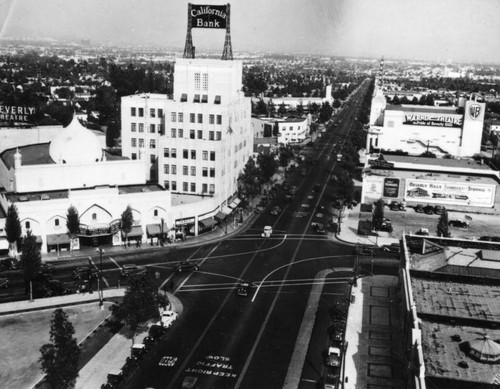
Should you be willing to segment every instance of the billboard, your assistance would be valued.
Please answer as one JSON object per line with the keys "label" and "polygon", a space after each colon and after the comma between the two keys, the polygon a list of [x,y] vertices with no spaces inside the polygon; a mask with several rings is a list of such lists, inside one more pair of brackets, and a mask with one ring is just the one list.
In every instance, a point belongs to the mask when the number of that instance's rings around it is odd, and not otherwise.
{"label": "billboard", "polygon": [[227,22],[227,9],[226,5],[197,5],[191,4],[189,17],[191,18],[191,28],[206,28],[225,29]]}
{"label": "billboard", "polygon": [[363,177],[363,199],[378,199],[382,197],[383,189],[383,177],[374,175],[370,176]]}
{"label": "billboard", "polygon": [[386,178],[384,179],[383,192],[383,196],[386,197],[397,198],[399,193],[399,186],[400,180],[397,178]]}
{"label": "billboard", "polygon": [[28,122],[28,117],[36,112],[34,107],[16,106],[10,106],[0,105],[0,120],[7,121]]}
{"label": "billboard", "polygon": [[463,116],[458,114],[433,114],[421,113],[413,114],[405,113],[404,118],[403,124],[408,125],[430,126],[437,127],[456,127],[460,128],[463,123]]}
{"label": "billboard", "polygon": [[495,193],[495,185],[478,184],[474,184],[459,182],[452,182],[427,180],[407,179],[405,189],[405,198],[408,200],[437,203],[442,204],[449,204],[464,205],[482,207],[491,207],[494,205]]}

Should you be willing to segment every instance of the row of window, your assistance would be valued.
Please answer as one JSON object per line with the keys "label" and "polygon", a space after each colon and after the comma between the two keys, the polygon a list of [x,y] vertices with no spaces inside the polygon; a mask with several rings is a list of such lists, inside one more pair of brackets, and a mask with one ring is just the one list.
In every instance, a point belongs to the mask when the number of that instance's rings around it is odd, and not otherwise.
{"label": "row of window", "polygon": [[[144,108],[140,107],[131,107],[131,116],[145,117],[144,116]],[[163,118],[163,109],[160,109],[150,108],[149,112],[149,116],[153,118],[157,117],[162,118]]]}
{"label": "row of window", "polygon": [[[202,130],[190,130],[189,133],[189,138],[192,139],[205,139],[203,135],[204,135],[204,131]],[[208,131],[208,140],[214,141],[215,140],[219,141],[222,137],[222,135],[221,131]],[[171,138],[184,138],[184,130],[181,128],[178,129],[172,128],[170,134]]]}
{"label": "row of window", "polygon": [[[154,133],[159,132],[157,133],[163,134],[164,130],[163,124],[157,124],[159,125],[151,124],[149,126],[149,133]],[[131,123],[131,132],[136,132],[143,133],[144,131],[144,123]]]}
{"label": "row of window", "polygon": [[[131,138],[131,147],[135,147],[144,148],[144,139],[142,138]],[[155,139],[150,139],[149,144],[149,148],[154,149],[156,148],[156,143]]]}
{"label": "row of window", "polygon": [[[177,174],[177,165],[172,165],[164,164],[163,168],[164,174],[168,174],[175,175]],[[214,178],[215,176],[215,168],[211,168],[203,167],[202,170],[202,177],[209,177]],[[183,166],[183,175],[188,176],[186,175],[196,176],[196,167],[192,166]]]}
{"label": "row of window", "polygon": [[[194,183],[182,182],[182,191],[185,192],[197,193],[196,188],[196,183]],[[213,184],[207,184],[203,183],[205,184],[201,184],[201,193],[203,194],[207,193],[210,194],[214,194],[215,192],[215,185]],[[164,186],[166,190],[169,190],[175,192],[178,190],[177,187],[177,181],[171,181],[168,180],[164,181]]]}
{"label": "row of window", "polygon": [[[177,149],[175,148],[164,148],[163,153],[165,158],[177,158]],[[189,155],[192,159],[196,159],[197,154],[197,150],[193,150],[183,149],[182,153],[183,157],[183,159],[189,159]],[[202,160],[209,160],[209,156],[210,157],[210,161],[215,161],[215,155],[216,155],[215,151],[205,151],[205,150],[201,152],[202,154]]]}

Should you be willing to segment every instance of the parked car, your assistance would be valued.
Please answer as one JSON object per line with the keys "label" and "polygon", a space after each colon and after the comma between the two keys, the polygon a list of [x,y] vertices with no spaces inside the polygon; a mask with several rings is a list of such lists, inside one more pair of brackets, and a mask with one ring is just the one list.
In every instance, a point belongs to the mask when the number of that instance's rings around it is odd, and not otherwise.
{"label": "parked car", "polygon": [[274,206],[270,212],[271,215],[275,216],[279,215],[282,211],[280,207],[278,206]]}
{"label": "parked car", "polygon": [[393,228],[391,224],[383,224],[376,230],[380,231],[385,232],[393,232]]}
{"label": "parked car", "polygon": [[440,215],[444,213],[444,209],[445,210],[443,206],[437,205],[434,208],[434,214]]}
{"label": "parked car", "polygon": [[383,244],[382,249],[387,252],[398,253],[401,251],[400,243],[394,243],[390,244],[384,245]]}
{"label": "parked car", "polygon": [[396,201],[392,201],[389,205],[389,208],[394,211],[406,211],[406,207],[404,203]]}
{"label": "parked car", "polygon": [[175,272],[186,272],[195,271],[199,270],[199,267],[197,263],[187,261],[183,261],[179,263],[174,269]]}
{"label": "parked car", "polygon": [[434,207],[430,205],[428,205],[424,207],[423,210],[425,214],[429,214],[430,215],[434,214]]}
{"label": "parked car", "polygon": [[134,264],[124,264],[121,269],[121,276],[123,277],[127,277],[133,275],[137,275],[146,273],[146,268],[143,266],[138,266]]}
{"label": "parked car", "polygon": [[341,360],[341,352],[339,348],[335,347],[329,347],[326,359],[326,365],[332,367],[340,366]]}
{"label": "parked car", "polygon": [[373,256],[375,255],[375,251],[374,249],[362,246],[357,246],[354,252],[356,254],[364,256]]}
{"label": "parked car", "polygon": [[178,315],[176,312],[172,311],[165,311],[163,312],[162,312],[160,320],[161,325],[166,328],[170,327],[176,319],[177,319]]}
{"label": "parked car", "polygon": [[417,204],[415,207],[415,212],[420,213],[424,213],[424,206],[421,204]]}
{"label": "parked car", "polygon": [[448,224],[449,224],[449,226],[458,228],[462,228],[466,229],[469,228],[469,223],[466,221],[458,220],[459,219],[455,220],[450,220]]}
{"label": "parked car", "polygon": [[76,267],[73,271],[73,279],[76,280],[87,280],[97,275],[97,269],[93,269],[88,266],[79,266],[81,267]]}
{"label": "parked car", "polygon": [[326,231],[325,227],[323,223],[315,222],[311,223],[311,225],[314,232],[322,234],[325,234],[326,232]]}
{"label": "parked car", "polygon": [[422,228],[416,232],[415,235],[425,236],[429,236],[429,230],[426,228]]}
{"label": "parked car", "polygon": [[271,226],[265,226],[263,230],[263,233],[261,235],[262,237],[266,237],[266,238],[271,236],[272,232],[273,231]]}

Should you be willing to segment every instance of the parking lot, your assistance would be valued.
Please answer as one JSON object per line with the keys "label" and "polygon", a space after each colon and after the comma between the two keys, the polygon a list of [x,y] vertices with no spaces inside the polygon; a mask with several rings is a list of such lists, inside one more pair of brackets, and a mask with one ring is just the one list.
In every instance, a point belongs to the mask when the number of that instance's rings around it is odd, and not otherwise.
{"label": "parking lot", "polygon": [[[414,233],[418,231],[422,228],[428,228],[430,235],[435,235],[438,222],[440,215],[434,214],[417,213],[413,207],[407,207],[406,211],[393,211],[386,207],[384,208],[384,216],[392,221],[393,233],[379,232],[379,236],[386,236],[398,238],[404,233]],[[450,226],[449,230],[452,236],[456,238],[477,239],[482,236],[500,236],[500,226],[497,215],[491,215],[457,212],[448,212],[448,219],[464,221],[468,215],[469,228],[459,228]],[[360,212],[360,230],[366,229],[367,221],[371,220],[371,212]]]}

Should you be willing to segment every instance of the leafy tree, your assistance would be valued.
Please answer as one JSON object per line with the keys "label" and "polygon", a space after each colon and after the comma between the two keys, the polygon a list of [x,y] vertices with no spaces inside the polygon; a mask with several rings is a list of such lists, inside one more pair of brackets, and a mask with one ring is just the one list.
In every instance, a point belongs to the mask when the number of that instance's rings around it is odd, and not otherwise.
{"label": "leafy tree", "polygon": [[293,152],[290,147],[281,147],[279,150],[279,162],[280,166],[284,167],[288,166],[289,161],[293,158]]}
{"label": "leafy tree", "polygon": [[36,236],[32,234],[32,233],[29,229],[26,235],[23,240],[22,247],[22,251],[20,261],[20,265],[24,272],[24,277],[27,288],[29,283],[33,280],[38,273],[40,269],[41,263],[41,257],[39,245],[36,241]]}
{"label": "leafy tree", "polygon": [[66,224],[68,231],[70,235],[75,235],[80,233],[80,227],[79,214],[77,208],[72,205],[68,208],[67,215],[67,220]]}
{"label": "leafy tree", "polygon": [[259,171],[257,167],[254,158],[250,157],[238,179],[241,188],[246,194],[248,196],[252,198],[260,193],[261,187],[258,177],[259,175]]}
{"label": "leafy tree", "polygon": [[304,108],[302,102],[302,101],[297,105],[296,109],[297,115],[302,116],[304,112]]}
{"label": "leafy tree", "polygon": [[324,102],[321,107],[321,109],[319,113],[319,118],[320,122],[325,122],[329,120],[332,115],[333,111],[333,109],[329,103],[328,102]]}
{"label": "leafy tree", "polygon": [[40,348],[41,356],[39,360],[43,371],[46,375],[46,379],[52,388],[57,389],[64,389],[73,387],[78,375],[78,363],[81,351],[74,336],[75,332],[74,328],[67,315],[60,307],[54,311],[51,323],[50,336],[50,343],[45,344]]}
{"label": "leafy tree", "polygon": [[401,103],[401,102],[398,96],[396,95],[395,95],[392,100],[391,103],[394,105],[400,105]]}
{"label": "leafy tree", "polygon": [[274,117],[276,112],[276,107],[273,101],[270,99],[267,104],[267,112],[268,112],[270,117]]}
{"label": "leafy tree", "polygon": [[158,294],[158,290],[157,283],[147,273],[130,277],[129,281],[129,285],[125,293],[122,304],[113,306],[112,310],[117,319],[129,326],[131,330],[135,332],[140,324],[152,319],[159,319],[159,306],[165,306],[166,301],[164,296]]}
{"label": "leafy tree", "polygon": [[264,99],[259,99],[255,105],[254,108],[254,113],[257,115],[268,115],[268,107],[264,101],[262,100]]}
{"label": "leafy tree", "polygon": [[257,163],[259,167],[260,171],[260,178],[262,183],[266,183],[270,181],[271,177],[273,176],[276,171],[277,167],[277,162],[272,154],[259,154],[257,158]]}
{"label": "leafy tree", "polygon": [[336,109],[340,108],[342,104],[340,100],[339,99],[335,99],[332,104],[332,107]]}
{"label": "leafy tree", "polygon": [[282,102],[279,106],[278,110],[278,114],[281,116],[284,116],[286,113],[287,112],[286,107],[284,102]]}
{"label": "leafy tree", "polygon": [[451,235],[449,228],[448,212],[447,212],[446,208],[444,208],[442,213],[439,218],[436,233],[437,231],[437,236],[442,237],[450,237]]}
{"label": "leafy tree", "polygon": [[372,228],[376,230],[378,230],[382,227],[384,216],[384,208],[385,204],[383,200],[384,199],[380,199],[375,202],[375,206],[372,217]]}
{"label": "leafy tree", "polygon": [[131,232],[134,221],[132,210],[131,206],[129,204],[121,215],[121,229],[125,235],[125,242],[127,239],[127,235]]}
{"label": "leafy tree", "polygon": [[115,147],[117,139],[120,137],[121,133],[120,123],[116,121],[111,121],[108,125],[108,126],[106,130],[106,146],[109,147]]}
{"label": "leafy tree", "polygon": [[14,257],[18,254],[17,253],[18,246],[20,242],[22,231],[17,208],[15,204],[11,204],[8,208],[7,213],[5,224],[5,228],[8,242],[10,247],[9,250],[11,252],[8,254]]}

